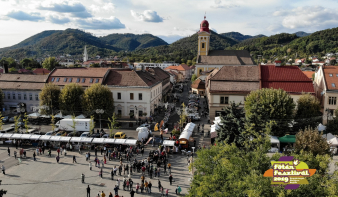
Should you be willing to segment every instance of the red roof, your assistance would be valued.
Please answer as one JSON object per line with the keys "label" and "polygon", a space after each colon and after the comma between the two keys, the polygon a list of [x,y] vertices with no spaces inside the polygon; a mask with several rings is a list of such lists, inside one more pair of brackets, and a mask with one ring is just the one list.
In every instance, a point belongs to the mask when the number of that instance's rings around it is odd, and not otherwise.
{"label": "red roof", "polygon": [[164,69],[167,70],[177,70],[182,71],[189,70],[192,68],[190,67],[189,66],[185,64],[182,64],[178,66],[170,66]]}
{"label": "red roof", "polygon": [[200,31],[198,32],[206,32],[210,33],[209,28],[209,24],[207,20],[203,20],[200,25]]}
{"label": "red roof", "polygon": [[42,68],[38,68],[36,69],[32,72],[36,74],[40,73],[45,74],[50,73],[50,71],[46,69]]}
{"label": "red roof", "polygon": [[314,89],[313,85],[312,80],[307,77],[297,66],[285,66],[265,65],[261,65],[261,74],[262,88],[267,88],[282,89],[290,93],[300,93],[305,92],[310,93],[314,93]]}
{"label": "red roof", "polygon": [[276,63],[281,63],[281,61],[279,60],[277,61],[274,62]]}

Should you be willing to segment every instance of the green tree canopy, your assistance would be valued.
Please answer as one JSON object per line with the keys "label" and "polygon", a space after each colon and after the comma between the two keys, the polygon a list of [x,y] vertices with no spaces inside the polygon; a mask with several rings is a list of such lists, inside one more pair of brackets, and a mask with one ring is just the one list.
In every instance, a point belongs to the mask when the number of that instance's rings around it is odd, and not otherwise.
{"label": "green tree canopy", "polygon": [[71,83],[64,86],[64,87],[61,91],[59,100],[60,104],[60,109],[65,112],[69,114],[73,114],[80,113],[82,112],[81,105],[81,101],[84,91],[81,85],[75,83]]}
{"label": "green tree canopy", "polygon": [[85,90],[85,91],[82,98],[82,108],[85,112],[87,114],[94,114],[96,109],[103,109],[105,115],[102,116],[111,116],[114,112],[114,102],[112,94],[108,87],[100,84],[94,84]]}
{"label": "green tree canopy", "polygon": [[56,57],[50,57],[48,58],[47,58],[43,61],[42,66],[44,68],[51,71],[57,66],[59,65],[56,59],[54,58]]}
{"label": "green tree canopy", "polygon": [[12,67],[10,69],[9,67],[9,72],[16,72],[18,70],[16,68]]}
{"label": "green tree canopy", "polygon": [[194,73],[191,78],[191,82],[194,82],[197,78],[197,77]]}
{"label": "green tree canopy", "polygon": [[49,109],[42,110],[43,113],[48,114],[52,114],[52,111],[58,109],[59,109],[59,102],[60,92],[60,87],[52,83],[47,83],[49,84],[45,84],[44,88],[41,91],[39,95],[40,99],[40,106],[48,106]]}
{"label": "green tree canopy", "polygon": [[289,131],[289,127],[288,123],[293,116],[295,105],[291,97],[284,90],[280,89],[260,89],[262,90],[252,91],[246,98],[245,104],[245,108],[247,123],[247,127],[253,127],[257,132],[264,128],[267,122],[271,120],[276,121],[272,129],[272,135],[283,136],[285,132]]}
{"label": "green tree canopy", "polygon": [[238,147],[244,146],[243,145],[244,140],[243,133],[245,130],[245,116],[244,109],[239,106],[241,104],[237,104],[233,102],[231,102],[229,106],[223,108],[223,110],[225,115],[220,116],[221,120],[221,124],[219,124],[219,128],[217,131],[217,141],[222,142],[228,143],[229,144],[234,143]]}

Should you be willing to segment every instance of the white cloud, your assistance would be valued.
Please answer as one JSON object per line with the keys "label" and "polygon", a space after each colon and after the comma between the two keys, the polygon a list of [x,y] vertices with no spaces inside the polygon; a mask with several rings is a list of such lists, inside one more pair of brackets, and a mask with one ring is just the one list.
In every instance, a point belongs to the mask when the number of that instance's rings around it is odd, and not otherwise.
{"label": "white cloud", "polygon": [[44,3],[44,5],[39,5],[37,8],[37,9],[42,10],[47,10],[62,13],[71,13],[73,17],[84,18],[88,18],[93,16],[86,10],[86,9],[84,5],[83,5],[79,2],[70,2],[64,1],[60,3]]}
{"label": "white cloud", "polygon": [[96,5],[92,4],[90,7],[90,10],[94,12],[99,13],[103,11],[107,11],[111,12],[114,11],[115,7],[116,6],[112,3],[104,3],[100,5]]}
{"label": "white cloud", "polygon": [[96,30],[101,29],[105,30],[112,29],[124,29],[125,27],[125,25],[121,23],[119,19],[113,16],[109,17],[111,18],[104,18],[98,17],[100,18],[81,19],[76,20],[76,24],[80,27],[86,29],[94,29]]}
{"label": "white cloud", "polygon": [[214,4],[213,4],[209,7],[214,8],[219,8],[228,9],[238,7],[240,6],[231,2],[233,1],[229,0],[231,1],[227,0],[214,0]]}
{"label": "white cloud", "polygon": [[158,15],[156,11],[149,10],[145,10],[143,13],[139,13],[135,12],[132,10],[131,11],[131,15],[138,21],[151,22],[155,22],[155,23],[159,22],[163,22],[163,18]]}
{"label": "white cloud", "polygon": [[65,24],[70,22],[70,19],[65,17],[61,17],[56,15],[52,15],[48,16],[48,21],[55,24]]}
{"label": "white cloud", "polygon": [[21,21],[32,21],[36,22],[44,20],[45,18],[40,15],[40,13],[32,12],[33,13],[28,13],[21,11],[12,11],[10,12],[6,15],[7,17],[15,19]]}
{"label": "white cloud", "polygon": [[282,21],[282,25],[286,28],[290,29],[305,28],[311,28],[315,27],[318,28],[323,29],[331,27],[336,26],[338,25],[338,10],[336,9],[325,8],[320,6],[314,6],[312,7],[298,7],[290,11],[289,14],[284,17]]}

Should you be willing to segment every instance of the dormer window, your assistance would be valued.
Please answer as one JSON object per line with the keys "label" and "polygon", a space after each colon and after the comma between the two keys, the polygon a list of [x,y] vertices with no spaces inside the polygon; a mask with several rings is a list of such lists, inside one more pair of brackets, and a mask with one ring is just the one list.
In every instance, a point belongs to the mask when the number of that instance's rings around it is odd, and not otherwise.
{"label": "dormer window", "polygon": [[329,74],[330,77],[333,77],[333,74]]}
{"label": "dormer window", "polygon": [[77,78],[77,83],[79,83],[80,82],[80,78]]}
{"label": "dormer window", "polygon": [[59,82],[60,78],[57,78],[56,82]]}
{"label": "dormer window", "polygon": [[69,82],[72,82],[72,78],[69,78]]}
{"label": "dormer window", "polygon": [[332,82],[332,87],[336,87],[334,82],[333,84]]}
{"label": "dormer window", "polygon": [[85,78],[83,78],[82,81],[83,84],[85,82]]}
{"label": "dormer window", "polygon": [[52,78],[51,82],[54,82],[55,78]]}
{"label": "dormer window", "polygon": [[99,81],[99,79],[96,79],[95,83],[98,83]]}
{"label": "dormer window", "polygon": [[93,79],[91,77],[90,82],[91,83],[93,83]]}

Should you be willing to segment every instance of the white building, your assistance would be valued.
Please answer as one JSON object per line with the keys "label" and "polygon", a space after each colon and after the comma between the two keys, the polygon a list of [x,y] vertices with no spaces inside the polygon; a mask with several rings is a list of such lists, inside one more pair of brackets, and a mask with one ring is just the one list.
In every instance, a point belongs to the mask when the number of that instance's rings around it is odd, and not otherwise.
{"label": "white building", "polygon": [[39,105],[39,94],[44,86],[49,75],[39,75],[17,74],[2,74],[0,77],[0,86],[4,94],[4,103],[3,108],[5,108],[5,111],[12,111],[16,110],[18,103],[25,103],[27,108],[27,112],[31,112],[35,110]]}
{"label": "white building", "polygon": [[155,63],[148,63],[136,62],[135,61],[134,66],[136,70],[137,71],[142,70],[142,67],[155,68],[161,68],[163,70],[166,68],[170,66],[177,66],[181,65],[179,63],[171,62]]}

